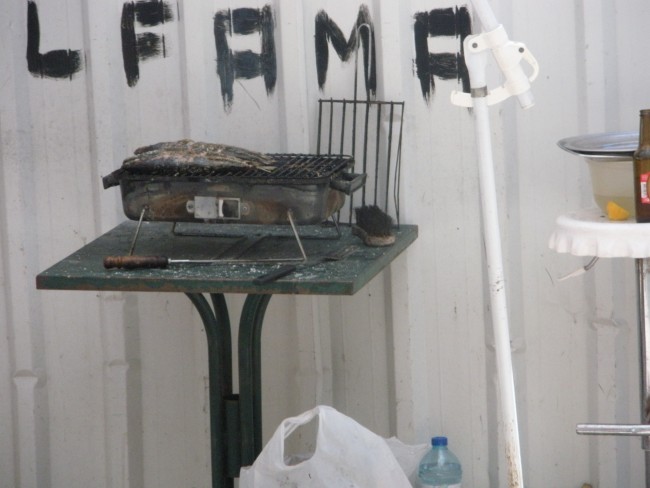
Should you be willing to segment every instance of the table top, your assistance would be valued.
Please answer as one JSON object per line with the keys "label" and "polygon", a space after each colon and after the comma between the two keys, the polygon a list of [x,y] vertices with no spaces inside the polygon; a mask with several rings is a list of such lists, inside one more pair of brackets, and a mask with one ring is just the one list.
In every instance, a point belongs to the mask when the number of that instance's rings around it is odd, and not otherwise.
{"label": "table top", "polygon": [[[173,259],[217,259],[223,262],[207,264],[185,263],[171,263],[164,269],[146,269],[128,270],[103,268],[103,258],[110,255],[128,255],[135,235],[138,222],[126,221],[36,276],[37,289],[120,291],[142,291],[208,293],[287,294],[353,295],[389,264],[417,238],[418,228],[413,225],[400,225],[395,231],[396,241],[393,245],[384,247],[368,247],[357,237],[352,234],[349,226],[342,226],[339,239],[334,228],[297,227],[307,258],[306,262],[297,261],[298,270],[272,283],[260,285],[253,283],[253,279],[276,269],[287,261],[301,258],[300,249],[288,226],[264,226],[225,224],[202,224],[180,228],[165,222],[143,222],[134,249],[134,255],[161,255]],[[347,246],[353,246],[353,253],[338,261],[323,261],[327,254]],[[260,262],[259,257],[271,258],[274,262]]]}
{"label": "table top", "polygon": [[625,221],[610,221],[599,208],[590,208],[577,211],[558,217],[556,221],[556,227],[549,240],[549,248],[561,253],[570,253],[577,256],[644,258],[650,257],[650,223],[636,223],[632,218]]}

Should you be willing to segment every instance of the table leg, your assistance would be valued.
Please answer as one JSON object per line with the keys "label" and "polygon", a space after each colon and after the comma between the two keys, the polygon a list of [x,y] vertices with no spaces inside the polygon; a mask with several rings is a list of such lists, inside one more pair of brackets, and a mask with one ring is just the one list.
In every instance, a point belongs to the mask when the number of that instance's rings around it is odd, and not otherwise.
{"label": "table leg", "polygon": [[250,466],[262,449],[261,387],[261,334],[262,324],[265,312],[272,295],[248,295],[244,304],[240,321],[239,334],[239,394],[241,449],[241,466]]}
{"label": "table leg", "polygon": [[206,297],[199,293],[186,293],[199,313],[205,327],[208,345],[209,372],[210,420],[212,488],[233,488],[233,478],[238,476],[240,467],[252,464],[262,448],[261,381],[261,332],[264,315],[272,295],[247,295],[242,311],[239,330],[239,395],[232,394],[232,351],[229,315],[223,294],[212,294],[212,309]]}
{"label": "table leg", "polygon": [[645,471],[645,488],[650,488],[650,258],[637,258],[636,263],[637,291],[637,316],[639,341],[641,420],[641,424],[578,424],[576,431],[580,434],[613,435],[622,435],[641,436],[644,453]]}
{"label": "table leg", "polygon": [[[646,425],[650,424],[650,309],[650,258],[636,259],[638,288],[638,318],[640,353],[641,391],[641,422]],[[642,436],[642,446],[645,456],[646,484],[646,488],[650,488],[650,436]]]}
{"label": "table leg", "polygon": [[233,488],[233,478],[227,469],[227,462],[232,443],[229,443],[226,407],[227,399],[232,396],[232,352],[230,324],[227,307],[223,294],[211,294],[214,312],[204,295],[197,293],[186,293],[199,313],[205,328],[208,346],[210,423],[212,488]]}

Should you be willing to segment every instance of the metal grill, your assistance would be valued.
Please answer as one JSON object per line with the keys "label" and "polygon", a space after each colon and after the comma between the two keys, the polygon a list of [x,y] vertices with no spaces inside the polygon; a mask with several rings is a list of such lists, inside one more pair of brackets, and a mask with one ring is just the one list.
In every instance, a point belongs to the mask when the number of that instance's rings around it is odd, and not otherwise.
{"label": "metal grill", "polygon": [[[404,115],[404,102],[336,99],[320,99],[319,106],[317,153],[333,155],[340,154],[350,154],[355,160],[357,166],[354,170],[368,174],[368,182],[362,190],[360,197],[361,205],[371,204],[376,205],[395,217],[399,225],[400,183],[402,139],[402,131]],[[348,220],[352,221],[354,207],[360,204],[351,197],[349,201]]]}
{"label": "metal grill", "polygon": [[353,165],[353,159],[349,156],[341,155],[333,156],[302,154],[268,154],[273,160],[273,168],[269,170],[254,168],[217,167],[194,164],[188,164],[179,169],[178,167],[172,168],[161,166],[155,168],[138,171],[137,167],[129,168],[128,174],[162,177],[195,178],[252,178],[269,180],[306,179],[316,179],[329,177]]}

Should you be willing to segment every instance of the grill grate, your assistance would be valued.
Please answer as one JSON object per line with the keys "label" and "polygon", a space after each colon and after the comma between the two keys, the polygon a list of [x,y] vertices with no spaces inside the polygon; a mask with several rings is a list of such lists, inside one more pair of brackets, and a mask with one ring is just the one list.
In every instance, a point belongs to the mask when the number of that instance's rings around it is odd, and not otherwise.
{"label": "grill grate", "polygon": [[188,178],[199,177],[203,178],[210,177],[281,179],[295,178],[306,179],[316,179],[331,176],[354,164],[351,156],[339,156],[300,154],[268,154],[273,160],[273,169],[269,171],[257,168],[217,167],[194,164],[173,167],[161,166],[139,170],[136,166],[129,168],[128,174],[137,175]]}

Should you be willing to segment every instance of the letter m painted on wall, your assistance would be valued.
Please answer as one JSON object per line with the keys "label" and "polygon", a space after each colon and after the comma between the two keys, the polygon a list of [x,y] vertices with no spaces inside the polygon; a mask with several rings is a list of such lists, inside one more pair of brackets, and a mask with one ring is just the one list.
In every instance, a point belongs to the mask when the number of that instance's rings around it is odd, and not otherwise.
{"label": "letter m painted on wall", "polygon": [[356,52],[360,41],[363,52],[363,61],[366,90],[367,94],[374,94],[376,90],[376,62],[374,29],[367,6],[361,4],[356,22],[347,41],[340,29],[323,10],[319,11],[315,20],[315,49],[318,81],[319,87],[322,91],[326,81],[329,59],[329,41],[341,60],[345,62],[349,60],[351,54]]}
{"label": "letter m painted on wall", "polygon": [[[435,90],[434,76],[444,80],[456,79],[462,83],[463,91],[469,92],[469,76],[464,59],[463,42],[466,37],[471,34],[471,20],[470,15],[466,7],[457,8],[436,9],[426,12],[419,12],[415,14],[414,32],[416,56],[415,61],[417,77],[419,78],[422,92],[425,99],[429,100],[431,92]],[[455,53],[445,52],[429,53],[428,38],[442,36],[459,38],[460,46],[460,51]]]}

